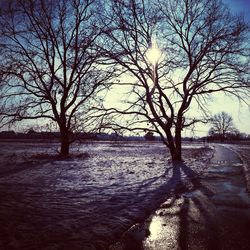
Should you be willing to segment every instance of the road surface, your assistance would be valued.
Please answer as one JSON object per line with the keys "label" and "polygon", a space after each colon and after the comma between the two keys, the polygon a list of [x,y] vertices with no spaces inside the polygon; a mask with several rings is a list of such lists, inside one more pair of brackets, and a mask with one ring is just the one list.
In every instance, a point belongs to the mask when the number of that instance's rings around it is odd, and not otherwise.
{"label": "road surface", "polygon": [[250,249],[250,195],[246,191],[246,187],[241,162],[237,155],[232,151],[220,145],[215,145],[215,153],[211,161],[211,165],[202,176],[198,176],[194,173],[185,165],[179,167],[179,172],[185,172],[187,176],[190,176],[190,180],[184,192],[177,192],[167,199],[144,224],[136,225],[124,234],[123,238],[118,242],[109,248],[112,249],[135,249],[158,250],[166,249],[197,250],[207,249],[216,250],[237,250]]}

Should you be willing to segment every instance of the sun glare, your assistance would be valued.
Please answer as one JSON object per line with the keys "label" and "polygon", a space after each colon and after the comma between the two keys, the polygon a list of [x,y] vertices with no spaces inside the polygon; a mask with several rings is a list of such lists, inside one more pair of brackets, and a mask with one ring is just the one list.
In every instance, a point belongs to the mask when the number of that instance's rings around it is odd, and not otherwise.
{"label": "sun glare", "polygon": [[153,65],[157,64],[162,55],[162,53],[160,49],[159,49],[157,44],[154,40],[152,43],[152,45],[148,50],[146,54],[146,56],[150,63]]}

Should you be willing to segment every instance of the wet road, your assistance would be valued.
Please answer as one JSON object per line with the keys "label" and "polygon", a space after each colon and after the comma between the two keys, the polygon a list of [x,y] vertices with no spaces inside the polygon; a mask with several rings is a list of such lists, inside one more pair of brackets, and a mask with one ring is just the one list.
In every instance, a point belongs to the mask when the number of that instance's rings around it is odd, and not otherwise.
{"label": "wet road", "polygon": [[202,176],[198,176],[184,165],[177,166],[178,172],[185,172],[190,178],[189,182],[185,182],[185,187],[184,192],[177,192],[161,205],[159,209],[142,225],[137,225],[125,234],[122,240],[110,248],[112,249],[145,249],[149,250],[178,249],[184,250],[189,249],[194,250],[209,249],[213,250],[220,249],[233,250],[250,249],[250,195],[246,192],[246,188],[241,161],[235,153],[224,147],[217,145],[211,163],[211,167],[207,169]]}

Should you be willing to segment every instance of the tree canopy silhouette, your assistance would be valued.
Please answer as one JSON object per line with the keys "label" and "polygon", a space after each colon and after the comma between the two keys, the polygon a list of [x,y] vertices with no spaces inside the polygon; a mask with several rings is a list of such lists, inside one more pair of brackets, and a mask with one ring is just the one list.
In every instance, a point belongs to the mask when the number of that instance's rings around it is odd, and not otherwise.
{"label": "tree canopy silhouette", "polygon": [[[206,118],[206,102],[213,93],[220,92],[235,96],[245,102],[249,96],[249,74],[247,70],[249,66],[249,48],[247,42],[248,27],[241,16],[234,16],[220,0],[172,0],[160,1],[126,0],[124,1],[111,1],[106,11],[106,21],[110,28],[106,33],[107,42],[105,49],[106,55],[109,59],[110,64],[119,65],[122,73],[131,76],[125,80],[121,79],[120,86],[124,85],[130,92],[123,109],[113,108],[107,109],[107,114],[120,115],[131,118],[127,124],[117,124],[121,129],[138,130],[144,130],[146,126],[149,131],[158,133],[165,145],[169,148],[173,160],[181,160],[181,138],[182,130]],[[149,49],[158,46],[161,51],[156,60],[149,60],[148,55]],[[192,106],[198,107],[199,114],[192,113]]]}
{"label": "tree canopy silhouette", "polygon": [[225,140],[227,135],[230,135],[239,133],[235,127],[233,123],[233,119],[231,115],[225,112],[221,112],[219,113],[214,115],[210,120],[212,126],[209,131],[209,135],[214,136],[218,136],[222,142]]}
{"label": "tree canopy silhouette", "polygon": [[1,117],[3,125],[7,123],[28,119],[48,119],[54,122],[60,130],[61,150],[61,155],[68,155],[73,132],[80,126],[82,130],[87,131],[98,125],[97,117],[94,122],[90,119],[91,105],[96,102],[101,108],[102,91],[107,88],[107,81],[113,76],[114,70],[107,67],[103,68],[100,64],[100,57],[101,53],[97,46],[101,41],[101,36],[103,28],[98,21],[98,13],[101,8],[96,1],[88,0],[84,1],[76,0],[51,0],[47,1],[39,0],[20,1],[10,1],[2,6],[0,23],[1,27],[1,43],[3,47],[4,65],[2,69],[6,81],[3,88]]}
{"label": "tree canopy silhouette", "polygon": [[[69,151],[70,137],[79,124],[83,124],[83,129],[97,127],[104,119],[103,113],[108,116],[115,116],[116,121],[108,124],[112,129],[141,130],[159,134],[163,142],[170,151],[173,160],[181,160],[181,142],[182,130],[206,119],[206,103],[213,93],[222,92],[235,96],[244,102],[249,102],[249,61],[248,28],[242,16],[232,15],[227,7],[219,0],[159,0],[155,1],[143,0],[109,0],[104,2],[97,0],[56,0],[52,1],[32,0],[13,0],[4,4],[1,14],[1,45],[3,56],[2,74],[4,77],[1,118],[2,124],[27,119],[50,118],[58,127],[61,134],[61,154],[67,155]],[[122,108],[104,108],[102,104],[103,92],[109,85],[111,78],[116,78],[121,86],[125,86],[129,93]],[[192,112],[194,106],[199,108],[197,113]],[[123,122],[117,125],[117,121]]]}

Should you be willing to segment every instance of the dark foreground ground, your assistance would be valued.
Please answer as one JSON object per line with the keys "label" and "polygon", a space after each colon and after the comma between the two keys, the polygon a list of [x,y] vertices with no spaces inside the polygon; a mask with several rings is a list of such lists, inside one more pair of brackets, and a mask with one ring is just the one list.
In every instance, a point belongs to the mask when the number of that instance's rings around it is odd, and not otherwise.
{"label": "dark foreground ground", "polygon": [[215,154],[211,161],[211,165],[202,175],[198,177],[183,164],[180,164],[178,171],[189,171],[189,175],[193,177],[191,181],[192,187],[188,186],[186,191],[176,193],[170,197],[148,218],[146,222],[136,225],[124,234],[122,239],[111,247],[111,249],[146,249],[150,250],[159,249],[212,249],[236,249],[250,249],[250,195],[246,191],[246,186],[244,176],[242,170],[242,165],[241,161],[235,153],[221,146],[215,146]]}
{"label": "dark foreground ground", "polygon": [[221,147],[217,147],[211,164],[208,163],[213,154],[212,150],[201,145],[185,146],[184,155],[186,160],[183,164],[172,166],[164,146],[158,143],[128,143],[93,143],[76,145],[73,150],[75,156],[66,160],[61,160],[54,156],[58,145],[39,144],[9,143],[1,143],[0,161],[0,250],[18,249],[73,249],[151,249],[250,249],[245,247],[250,246],[250,197],[245,191],[245,181],[243,177],[241,162],[233,152]]}

